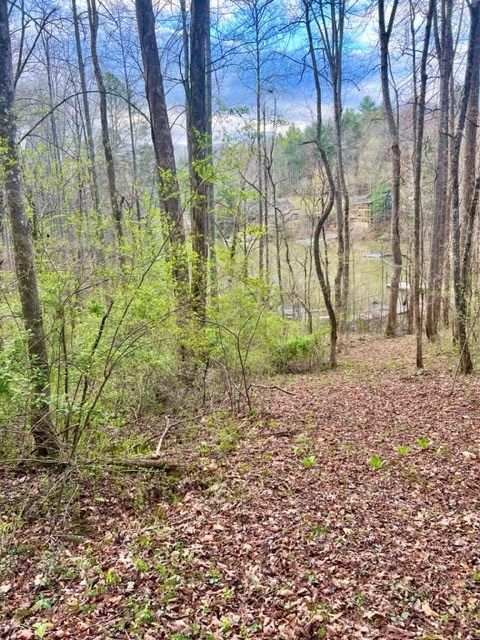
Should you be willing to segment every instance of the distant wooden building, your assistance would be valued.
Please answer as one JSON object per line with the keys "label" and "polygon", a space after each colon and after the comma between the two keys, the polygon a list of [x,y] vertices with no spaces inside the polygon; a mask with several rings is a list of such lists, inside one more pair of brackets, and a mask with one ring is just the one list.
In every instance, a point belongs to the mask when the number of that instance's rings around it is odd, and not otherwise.
{"label": "distant wooden building", "polygon": [[375,198],[369,195],[359,197],[353,200],[351,205],[350,220],[353,226],[367,228],[371,225],[390,219],[391,210],[391,195],[390,190],[386,190],[384,194],[380,197]]}

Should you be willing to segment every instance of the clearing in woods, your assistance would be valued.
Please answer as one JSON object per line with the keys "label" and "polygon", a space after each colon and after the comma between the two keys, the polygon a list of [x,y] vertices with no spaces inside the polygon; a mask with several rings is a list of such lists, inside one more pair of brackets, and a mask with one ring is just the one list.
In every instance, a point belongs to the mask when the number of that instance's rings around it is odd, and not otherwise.
{"label": "clearing in woods", "polygon": [[413,367],[414,340],[407,338],[358,342],[337,372],[285,378],[277,388],[258,388],[256,417],[233,420],[224,413],[198,420],[187,434],[184,427],[171,430],[164,444],[165,458],[184,467],[178,476],[151,471],[107,472],[38,472],[34,475],[6,470],[1,477],[0,637],[8,638],[141,638],[145,640],[201,638],[380,638],[467,639],[480,637],[480,479],[479,378],[458,379],[452,392],[454,364],[439,356],[430,356],[425,374],[417,375]]}

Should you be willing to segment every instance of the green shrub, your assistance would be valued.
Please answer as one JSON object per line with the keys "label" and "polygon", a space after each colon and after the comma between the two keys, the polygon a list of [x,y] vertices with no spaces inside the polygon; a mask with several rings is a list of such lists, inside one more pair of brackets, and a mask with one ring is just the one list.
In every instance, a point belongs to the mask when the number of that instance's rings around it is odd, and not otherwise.
{"label": "green shrub", "polygon": [[0,458],[5,457],[21,444],[19,437],[19,428],[23,424],[29,398],[30,384],[29,368],[26,348],[27,338],[26,333],[20,330],[14,322],[5,322],[1,329],[5,329],[4,340],[0,334],[1,347],[0,352],[0,432],[1,436],[0,453]]}
{"label": "green shrub", "polygon": [[326,361],[326,346],[325,337],[328,331],[324,330],[313,334],[299,335],[294,335],[281,344],[272,355],[272,363],[276,372],[281,373],[301,373],[317,369],[325,365]]}
{"label": "green shrub", "polygon": [[[125,452],[128,446],[141,447],[141,442],[130,426],[144,415],[195,410],[208,398],[214,399],[228,394],[233,409],[254,409],[256,381],[276,372],[305,371],[320,367],[324,359],[325,332],[301,336],[299,324],[285,319],[278,313],[279,291],[259,278],[246,274],[244,253],[239,250],[233,259],[230,251],[218,251],[218,298],[209,302],[206,329],[200,328],[184,309],[178,310],[171,265],[166,251],[161,249],[163,232],[159,211],[149,210],[142,225],[125,216],[124,267],[120,269],[113,241],[99,247],[99,225],[85,225],[71,210],[72,237],[43,234],[38,241],[37,270],[50,363],[51,413],[66,452],[73,448],[90,456]],[[0,315],[4,320],[0,329],[0,432],[4,434],[0,448],[0,457],[14,456],[31,447],[31,437],[25,418],[31,397],[26,336],[23,329],[18,292],[13,285],[13,275],[6,274],[5,296],[0,301]],[[101,256],[100,261],[82,253],[89,246]],[[83,242],[72,250],[75,232]]]}

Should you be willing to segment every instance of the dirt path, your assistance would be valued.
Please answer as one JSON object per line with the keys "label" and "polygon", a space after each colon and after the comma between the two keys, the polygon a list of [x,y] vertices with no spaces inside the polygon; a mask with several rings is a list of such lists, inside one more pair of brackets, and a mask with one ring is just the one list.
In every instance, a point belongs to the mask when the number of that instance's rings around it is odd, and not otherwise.
{"label": "dirt path", "polygon": [[[192,467],[186,476],[166,482],[159,474],[92,480],[78,486],[82,497],[72,495],[68,522],[59,523],[55,532],[33,516],[32,501],[24,502],[23,519],[12,537],[8,529],[32,479],[13,475],[1,480],[5,507],[0,606],[5,622],[2,638],[29,638],[45,631],[45,638],[132,638],[180,640],[190,638],[375,638],[472,639],[480,637],[480,387],[478,378],[461,379],[452,394],[452,375],[441,358],[430,358],[425,375],[417,375],[411,365],[413,342],[408,338],[392,341],[358,342],[344,358],[344,365],[339,372],[289,378],[278,384],[290,392],[262,389],[257,417],[237,422],[223,416],[208,419],[195,431],[195,448],[172,440],[168,448]],[[73,540],[57,535],[64,530],[78,536]],[[41,495],[42,477],[34,484]]]}

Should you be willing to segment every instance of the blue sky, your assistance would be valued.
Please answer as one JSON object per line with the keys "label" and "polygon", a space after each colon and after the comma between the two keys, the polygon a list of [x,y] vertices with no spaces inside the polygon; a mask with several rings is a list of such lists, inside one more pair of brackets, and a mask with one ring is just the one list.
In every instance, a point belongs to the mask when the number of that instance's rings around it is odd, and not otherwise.
{"label": "blue sky", "polygon": [[[290,2],[289,6],[281,0],[274,0],[273,16],[266,14],[264,30],[268,33],[270,25],[275,27],[275,13],[278,13],[278,35],[271,34],[270,42],[264,42],[266,49],[262,61],[262,70],[264,91],[263,97],[271,111],[275,100],[278,114],[300,127],[310,124],[315,117],[315,95],[304,25],[298,23],[298,3]],[[219,20],[218,27],[214,32],[220,40],[230,37],[235,53],[230,57],[233,64],[228,70],[218,72],[221,101],[232,107],[247,107],[255,111],[255,71],[252,67],[253,53],[250,46],[252,30],[247,28],[249,18],[231,11],[232,3],[225,0],[221,4],[222,10],[226,12],[226,17]],[[377,102],[381,101],[377,69],[379,60],[376,49],[377,35],[375,20],[363,17],[351,16],[346,33],[344,51],[344,103],[346,107],[355,107],[367,93]],[[331,112],[331,96],[328,81],[323,80],[324,113],[327,118]],[[289,20],[294,24],[289,29],[285,25]],[[279,7],[286,9],[279,14]],[[214,56],[216,46],[214,38]]]}

